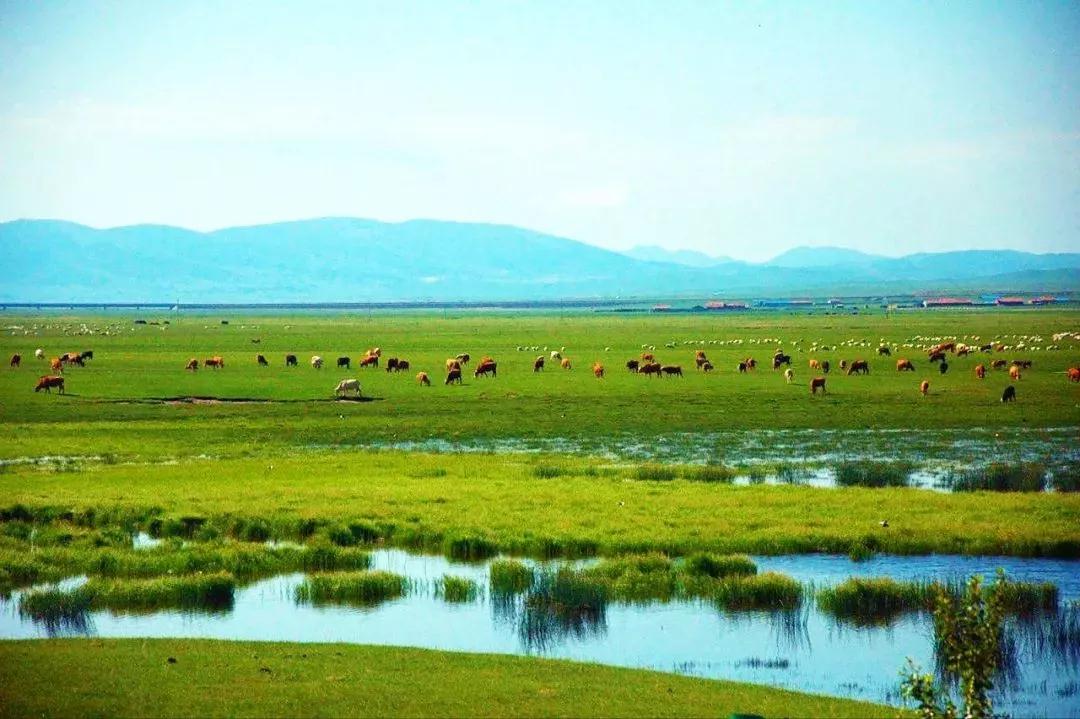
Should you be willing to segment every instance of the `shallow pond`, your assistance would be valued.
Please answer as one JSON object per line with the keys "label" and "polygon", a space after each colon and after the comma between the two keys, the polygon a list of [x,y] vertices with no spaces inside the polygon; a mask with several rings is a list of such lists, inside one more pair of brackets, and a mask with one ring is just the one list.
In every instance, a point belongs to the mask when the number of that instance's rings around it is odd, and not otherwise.
{"label": "shallow pond", "polygon": [[[442,557],[413,555],[397,550],[373,551],[373,567],[405,575],[415,586],[407,597],[364,608],[297,604],[294,594],[304,575],[292,574],[261,580],[239,589],[232,610],[219,613],[158,612],[149,614],[92,613],[85,625],[49,627],[18,615],[19,592],[0,602],[0,638],[25,638],[64,634],[116,637],[183,637],[402,645],[459,651],[538,655],[752,682],[804,691],[898,704],[899,671],[909,656],[928,671],[934,666],[931,618],[920,614],[904,615],[888,626],[862,627],[841,623],[816,609],[810,600],[797,612],[724,612],[702,601],[638,604],[610,603],[598,614],[568,622],[532,614],[520,597],[508,600],[484,591],[478,601],[451,605],[435,596],[434,582],[445,574],[468,577],[487,587],[488,563],[453,563]],[[1080,600],[1080,563],[1071,561],[954,557],[879,557],[858,564],[839,556],[754,557],[760,571],[776,570],[820,587],[853,576],[891,576],[898,579],[958,579],[976,572],[989,576],[1000,566],[1016,581],[1051,581],[1059,586],[1062,606]],[[996,708],[1015,716],[1080,716],[1080,653],[1075,635],[1065,647],[1046,641],[1054,619],[1010,624],[1014,651],[1008,675],[1002,678]],[[1058,613],[1073,618],[1073,634],[1077,626],[1075,607]]]}

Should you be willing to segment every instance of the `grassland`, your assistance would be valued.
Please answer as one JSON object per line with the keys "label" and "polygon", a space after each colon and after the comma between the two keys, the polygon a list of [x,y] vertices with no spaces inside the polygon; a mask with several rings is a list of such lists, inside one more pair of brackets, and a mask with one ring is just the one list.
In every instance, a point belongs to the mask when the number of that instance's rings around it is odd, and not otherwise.
{"label": "grassland", "polygon": [[[434,438],[459,441],[477,438],[601,438],[628,433],[645,439],[680,432],[734,429],[818,429],[1072,426],[1080,419],[1076,385],[1068,385],[1063,372],[1080,361],[1080,346],[1067,340],[1048,351],[1052,333],[1076,329],[1077,311],[1046,308],[1022,311],[793,316],[776,313],[714,316],[512,315],[445,315],[425,314],[256,317],[183,317],[169,325],[132,325],[130,316],[74,317],[6,317],[0,354],[22,353],[23,368],[0,373],[2,456],[93,455],[114,457],[241,456],[316,446],[342,447]],[[949,373],[941,377],[918,347],[944,336],[1019,344],[1018,335],[1039,336],[1028,349],[951,359]],[[67,369],[68,393],[65,397],[32,392],[34,379],[46,369],[32,354],[39,346],[51,357],[66,351],[95,350],[88,367]],[[441,386],[444,359],[460,352],[495,356],[500,368],[496,379],[474,379],[468,371],[462,387]],[[1008,380],[1004,372],[991,372],[985,381],[974,380],[973,365],[997,358],[1027,357],[1035,363],[1018,384],[1018,403],[1006,406],[998,400]],[[411,371],[400,375],[373,369],[334,370],[337,356],[357,357],[373,345],[411,362]],[[652,379],[627,373],[622,364],[641,353],[643,345],[655,346],[659,360],[684,366],[684,378]],[[735,363],[752,355],[764,366],[777,346],[792,355],[797,381],[790,385],[766,366],[740,376]],[[811,398],[807,388],[810,358],[832,360],[827,396]],[[545,372],[533,373],[534,348],[564,349],[575,368],[566,372],[550,363]],[[334,402],[333,387],[343,376],[359,377],[369,402]],[[834,369],[841,359],[869,358],[870,377],[848,377]],[[184,372],[187,359],[223,355],[225,369]],[[718,370],[708,375],[693,370],[693,350],[704,349]],[[196,404],[161,400],[192,397],[260,400],[247,403]],[[893,366],[900,355],[915,360],[917,373],[897,373]],[[412,376],[420,369],[431,373],[435,386],[419,387]],[[595,360],[606,364],[606,377],[598,382],[588,369]],[[316,372],[306,362],[315,353],[327,358],[327,368]],[[875,350],[882,339],[894,349],[893,357],[878,357]],[[931,380],[931,395],[922,398],[917,389],[923,377]],[[285,353],[298,354],[300,367],[284,367]],[[809,352],[813,341],[838,349]],[[79,335],[84,325],[110,334]],[[257,352],[269,358],[270,367],[256,366]]]}
{"label": "grassland", "polygon": [[[802,471],[793,435],[832,465],[856,467],[854,484],[893,485],[913,466],[899,448],[915,442],[921,457],[964,446],[965,433],[980,433],[972,460],[1041,463],[1068,485],[1076,474],[1062,464],[1080,423],[1080,385],[1068,384],[1063,371],[1080,363],[1080,343],[1067,338],[1048,350],[1053,333],[1076,330],[1080,311],[1046,308],[1030,311],[823,315],[364,314],[171,318],[170,325],[133,325],[129,315],[5,317],[0,356],[22,353],[23,367],[0,371],[0,585],[10,587],[85,571],[99,585],[112,576],[171,598],[178,591],[156,579],[171,573],[225,572],[239,580],[279,571],[327,572],[308,579],[309,600],[373,601],[400,589],[391,576],[372,581],[366,548],[386,544],[473,560],[502,552],[552,558],[654,552],[691,558],[682,564],[658,555],[606,563],[604,591],[622,599],[692,593],[694,581],[710,585],[710,599],[729,608],[799,604],[806,588],[786,577],[753,573],[745,561],[701,554],[823,552],[961,553],[1080,557],[1080,495],[1069,493],[934,492],[898,486],[816,489],[798,484]],[[339,646],[162,641],[0,643],[0,703],[8,714],[244,714],[505,715],[724,715],[743,710],[769,715],[868,716],[894,710],[755,687],[534,660]],[[492,572],[492,588],[507,594],[525,589],[559,607],[568,596],[602,612],[606,598],[570,575],[536,574],[509,563]],[[45,365],[32,356],[39,346],[49,355],[93,349],[88,367],[66,369],[67,395],[31,391]],[[923,346],[948,337],[979,344],[996,341],[1026,348],[951,360],[947,375],[926,362]],[[498,359],[499,377],[442,386],[443,360],[461,352]],[[412,363],[408,373],[333,368],[335,358],[375,347]],[[995,370],[979,382],[972,368],[996,358],[1031,358],[1012,405],[999,402],[1008,375]],[[630,374],[622,366],[645,348],[684,368],[685,377],[656,379]],[[794,485],[732,484],[736,474],[767,470],[741,464],[768,449],[782,457],[769,470]],[[709,436],[708,465],[650,452],[700,433]],[[810,358],[832,362],[826,396],[809,395]],[[519,448],[543,441],[546,453],[437,453],[426,448]],[[558,348],[575,368],[532,372],[533,359]],[[792,356],[797,380],[789,385],[767,362],[778,347]],[[362,380],[363,400],[335,401],[332,388],[345,376]],[[447,601],[471,596],[480,588],[443,577],[439,591]],[[840,359],[869,359],[870,377],[849,377],[837,371]],[[225,369],[185,372],[187,359],[223,355]],[[158,550],[131,550],[131,531],[166,538]],[[612,437],[642,447],[642,458],[604,451]],[[693,351],[706,350],[717,371],[707,374],[693,370]],[[1040,437],[1041,456],[1024,455],[1023,437]],[[304,541],[311,549],[262,546],[268,540]],[[898,357],[914,359],[918,372],[896,373]],[[740,375],[736,363],[753,355],[758,370]],[[435,386],[419,387],[413,375],[423,369]],[[588,369],[597,360],[608,370],[600,381]],[[327,360],[321,372],[307,363],[315,353]],[[284,367],[284,354],[296,353],[301,366]],[[875,354],[882,341],[893,348],[891,358]],[[922,378],[931,382],[929,397],[917,392]],[[54,676],[70,678],[56,694]]]}
{"label": "grassland", "polygon": [[[856,548],[895,553],[958,553],[1080,557],[1080,494],[966,492],[952,494],[905,488],[851,488],[825,490],[802,486],[734,485],[687,480],[645,481],[637,479],[635,468],[591,458],[562,458],[565,475],[537,480],[533,468],[551,459],[524,455],[446,455],[384,451],[303,453],[297,456],[255,459],[187,460],[173,464],[89,465],[75,472],[45,472],[23,465],[0,474],[0,493],[9,516],[34,519],[63,518],[104,527],[126,526],[186,537],[190,523],[197,522],[205,536],[233,536],[241,540],[294,539],[326,533],[343,525],[356,528],[348,537],[449,554],[464,559],[485,557],[497,551],[544,556],[575,556],[656,550],[679,556],[702,550],[723,553],[849,552]],[[206,566],[232,569],[233,561],[208,562]]]}
{"label": "grassland", "polygon": [[290,644],[180,640],[50,640],[27,642],[0,642],[0,705],[8,718],[48,715],[113,716],[481,716],[616,716],[725,717],[738,712],[767,716],[868,717],[896,716],[895,708],[730,682],[704,680],[651,672],[531,658],[447,653],[412,649],[319,644]]}

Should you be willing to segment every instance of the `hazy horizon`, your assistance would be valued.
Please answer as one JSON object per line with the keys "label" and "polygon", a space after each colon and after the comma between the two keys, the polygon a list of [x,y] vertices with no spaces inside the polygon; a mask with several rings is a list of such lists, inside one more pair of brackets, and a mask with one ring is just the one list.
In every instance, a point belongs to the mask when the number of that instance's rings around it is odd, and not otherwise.
{"label": "hazy horizon", "polygon": [[374,3],[150,3],[0,3],[0,220],[47,217],[99,227],[163,224],[202,230],[333,216],[399,221],[421,219],[513,225],[622,252],[644,244],[759,262],[800,246],[842,247],[890,257],[925,252],[986,248],[1066,253],[1080,249],[1080,6],[1074,3],[974,4],[660,4],[621,2],[388,6]]}

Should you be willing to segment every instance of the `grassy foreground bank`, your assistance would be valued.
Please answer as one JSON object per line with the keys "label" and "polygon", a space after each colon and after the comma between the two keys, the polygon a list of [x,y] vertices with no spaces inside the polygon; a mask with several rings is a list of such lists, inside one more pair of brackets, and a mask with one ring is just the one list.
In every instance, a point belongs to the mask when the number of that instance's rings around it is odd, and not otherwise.
{"label": "grassy foreground bank", "polygon": [[895,708],[732,682],[696,679],[654,672],[531,658],[441,652],[404,648],[323,644],[303,644],[182,640],[92,640],[0,641],[0,704],[6,717],[49,716],[495,716],[726,716],[738,712],[775,716],[856,717],[895,716]]}
{"label": "grassy foreground bank", "polygon": [[856,488],[822,489],[800,486],[742,486],[682,479],[659,481],[638,479],[635,468],[594,459],[562,458],[555,476],[539,477],[538,467],[551,467],[551,459],[517,455],[448,455],[393,452],[314,452],[273,458],[183,462],[158,465],[88,465],[71,472],[47,472],[23,465],[0,474],[0,503],[12,519],[65,521],[92,527],[120,526],[181,536],[192,527],[218,535],[254,540],[323,538],[336,544],[343,527],[358,526],[352,533],[361,543],[380,542],[415,549],[447,551],[458,541],[484,550],[547,556],[659,551],[679,556],[695,551],[764,553],[877,551],[902,554],[953,553],[1080,557],[1080,495],[1073,493],[941,493],[905,488]]}

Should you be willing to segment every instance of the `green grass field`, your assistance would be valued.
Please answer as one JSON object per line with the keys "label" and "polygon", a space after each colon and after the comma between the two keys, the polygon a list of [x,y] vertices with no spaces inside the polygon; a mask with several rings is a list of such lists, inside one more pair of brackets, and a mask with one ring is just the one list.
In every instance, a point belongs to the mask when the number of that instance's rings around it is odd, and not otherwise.
{"label": "green grass field", "polygon": [[[6,318],[0,352],[23,354],[23,368],[0,373],[4,457],[110,453],[120,456],[242,455],[286,448],[442,438],[600,438],[628,433],[646,439],[671,433],[745,429],[818,429],[1070,426],[1080,421],[1080,386],[1067,383],[1064,370],[1080,362],[1080,342],[1065,340],[1050,352],[1051,334],[1076,329],[1079,313],[1072,310],[1019,311],[793,316],[777,313],[715,316],[489,315],[380,314],[369,316],[230,317],[226,326],[216,317],[183,317],[169,326],[133,325],[129,316]],[[952,359],[950,373],[941,377],[919,348],[935,337],[955,336],[969,342],[1020,342],[1018,335],[1037,336],[1030,349]],[[46,364],[32,358],[39,346],[51,357],[67,351],[95,350],[89,367],[66,369],[67,397],[31,391]],[[463,387],[442,386],[444,359],[460,352],[493,356],[499,363],[499,377],[474,379],[468,370]],[[1005,406],[998,400],[1009,379],[1000,370],[977,382],[972,367],[993,358],[1029,357],[1035,363],[1018,384],[1018,402]],[[346,354],[356,361],[366,348],[380,346],[384,357],[408,358],[412,370],[396,375],[373,369],[336,370],[333,360]],[[659,361],[683,366],[685,377],[658,379],[628,374],[623,364],[641,353],[643,344],[655,346]],[[518,346],[563,348],[575,367],[567,372],[550,363],[542,374],[531,371],[535,351],[517,351]],[[832,361],[827,396],[812,398],[808,390],[810,357]],[[343,377],[358,377],[370,402],[333,402],[333,387]],[[796,381],[790,385],[767,365],[777,346],[792,355]],[[265,403],[192,405],[155,401],[190,396],[271,400]],[[847,377],[837,369],[840,359],[869,358],[872,370],[869,377]],[[187,359],[223,355],[225,369],[184,372]],[[693,350],[705,349],[717,370],[708,376],[693,370]],[[736,362],[752,355],[761,364],[754,373],[737,374]],[[913,358],[917,373],[896,373],[896,358]],[[419,387],[413,378],[419,369],[430,373],[435,386]],[[891,358],[875,355],[881,339],[897,348]],[[307,364],[313,354],[323,355],[328,367],[316,372]],[[597,381],[589,369],[595,360],[606,365],[606,378]],[[84,325],[110,331],[110,335],[73,335]],[[297,353],[302,365],[286,369],[283,355]],[[932,383],[929,397],[920,397],[917,387],[924,377]],[[815,340],[838,350],[808,352]],[[267,355],[270,367],[256,366],[256,353]]]}
{"label": "green grass field", "polygon": [[[384,540],[400,546],[439,551],[455,536],[478,537],[505,551],[553,556],[655,550],[684,554],[698,550],[765,553],[830,551],[845,553],[859,547],[898,553],[957,553],[1080,556],[1080,494],[944,493],[904,488],[849,488],[832,490],[801,486],[736,486],[679,479],[671,481],[638,480],[633,467],[587,458],[559,458],[559,477],[537,478],[537,468],[553,466],[550,456],[326,451],[243,459],[191,460],[165,464],[90,464],[73,471],[44,471],[32,466],[11,467],[0,475],[0,507],[21,504],[38,513],[97,513],[96,523],[147,526],[152,518],[202,517],[225,533],[240,520],[264,522],[273,536],[295,538],[303,519],[326,525],[362,522]],[[883,517],[891,520],[888,530],[878,526]]]}
{"label": "green grass field", "polygon": [[[1050,337],[1077,328],[1080,311],[1046,308],[1037,310],[798,316],[760,313],[738,315],[448,314],[299,315],[288,317],[183,317],[169,325],[133,325],[128,315],[5,317],[0,354],[22,353],[23,367],[0,370],[0,460],[0,491],[0,585],[9,588],[76,572],[148,582],[174,571],[227,571],[239,577],[302,569],[336,572],[366,568],[363,547],[380,543],[468,558],[498,552],[554,557],[658,551],[672,555],[711,552],[963,553],[1080,558],[1080,495],[1073,493],[936,492],[906,488],[731,485],[756,452],[774,451],[770,472],[792,477],[803,469],[786,464],[812,452],[837,463],[863,453],[887,468],[949,452],[979,461],[1069,461],[1080,421],[1080,385],[1068,383],[1064,370],[1080,363],[1080,341]],[[728,715],[739,710],[771,716],[876,716],[896,710],[751,686],[567,663],[370,647],[192,641],[187,640],[0,642],[0,702],[4,715],[265,715],[269,714],[472,715]],[[698,435],[707,437],[710,466],[678,466],[679,451],[649,461],[604,452],[612,437],[648,452]],[[67,395],[32,392],[46,365],[33,357],[38,346],[50,357],[91,348],[96,355],[86,368],[66,368]],[[945,376],[926,361],[923,347],[952,336],[969,344],[997,342],[1025,348],[953,359]],[[409,373],[333,368],[338,355],[358,358],[373,345],[412,364]],[[995,370],[980,382],[972,368],[995,358],[1032,360],[1010,405],[999,402],[1008,374]],[[682,365],[685,377],[658,379],[630,374],[623,366],[650,345],[661,362]],[[474,356],[462,386],[442,386],[444,360],[463,351]],[[174,538],[154,553],[131,550],[129,533],[139,529]],[[832,362],[826,396],[809,394],[810,358]],[[534,356],[563,348],[574,369],[532,372]],[[335,401],[333,387],[345,376],[361,379],[365,401]],[[796,382],[789,384],[768,363],[777,346],[792,356]],[[474,380],[470,371],[482,354],[499,360],[499,377]],[[269,551],[260,543],[272,538],[304,541],[320,549]],[[184,371],[188,358],[225,357],[224,370]],[[870,376],[845,376],[839,361],[870,359]],[[705,350],[717,370],[707,375],[693,369],[695,349]],[[544,440],[544,454],[490,451],[523,446]],[[918,372],[896,373],[895,360],[914,359]],[[735,364],[752,355],[758,370],[740,375]],[[413,376],[424,369],[435,385],[421,388]],[[479,453],[415,451],[433,445]],[[313,353],[327,360],[321,372],[308,365]],[[284,354],[296,353],[301,366],[285,368]],[[607,368],[601,381],[589,369],[597,360]],[[882,341],[894,349],[891,358],[876,355]],[[929,397],[918,394],[923,378],[932,383]]]}
{"label": "green grass field", "polygon": [[0,703],[5,717],[56,716],[398,716],[402,717],[603,716],[726,717],[739,712],[765,716],[866,717],[896,716],[895,708],[730,682],[705,680],[652,672],[531,658],[449,653],[403,648],[355,646],[339,644],[291,644],[181,640],[47,640],[26,642],[0,642]]}

